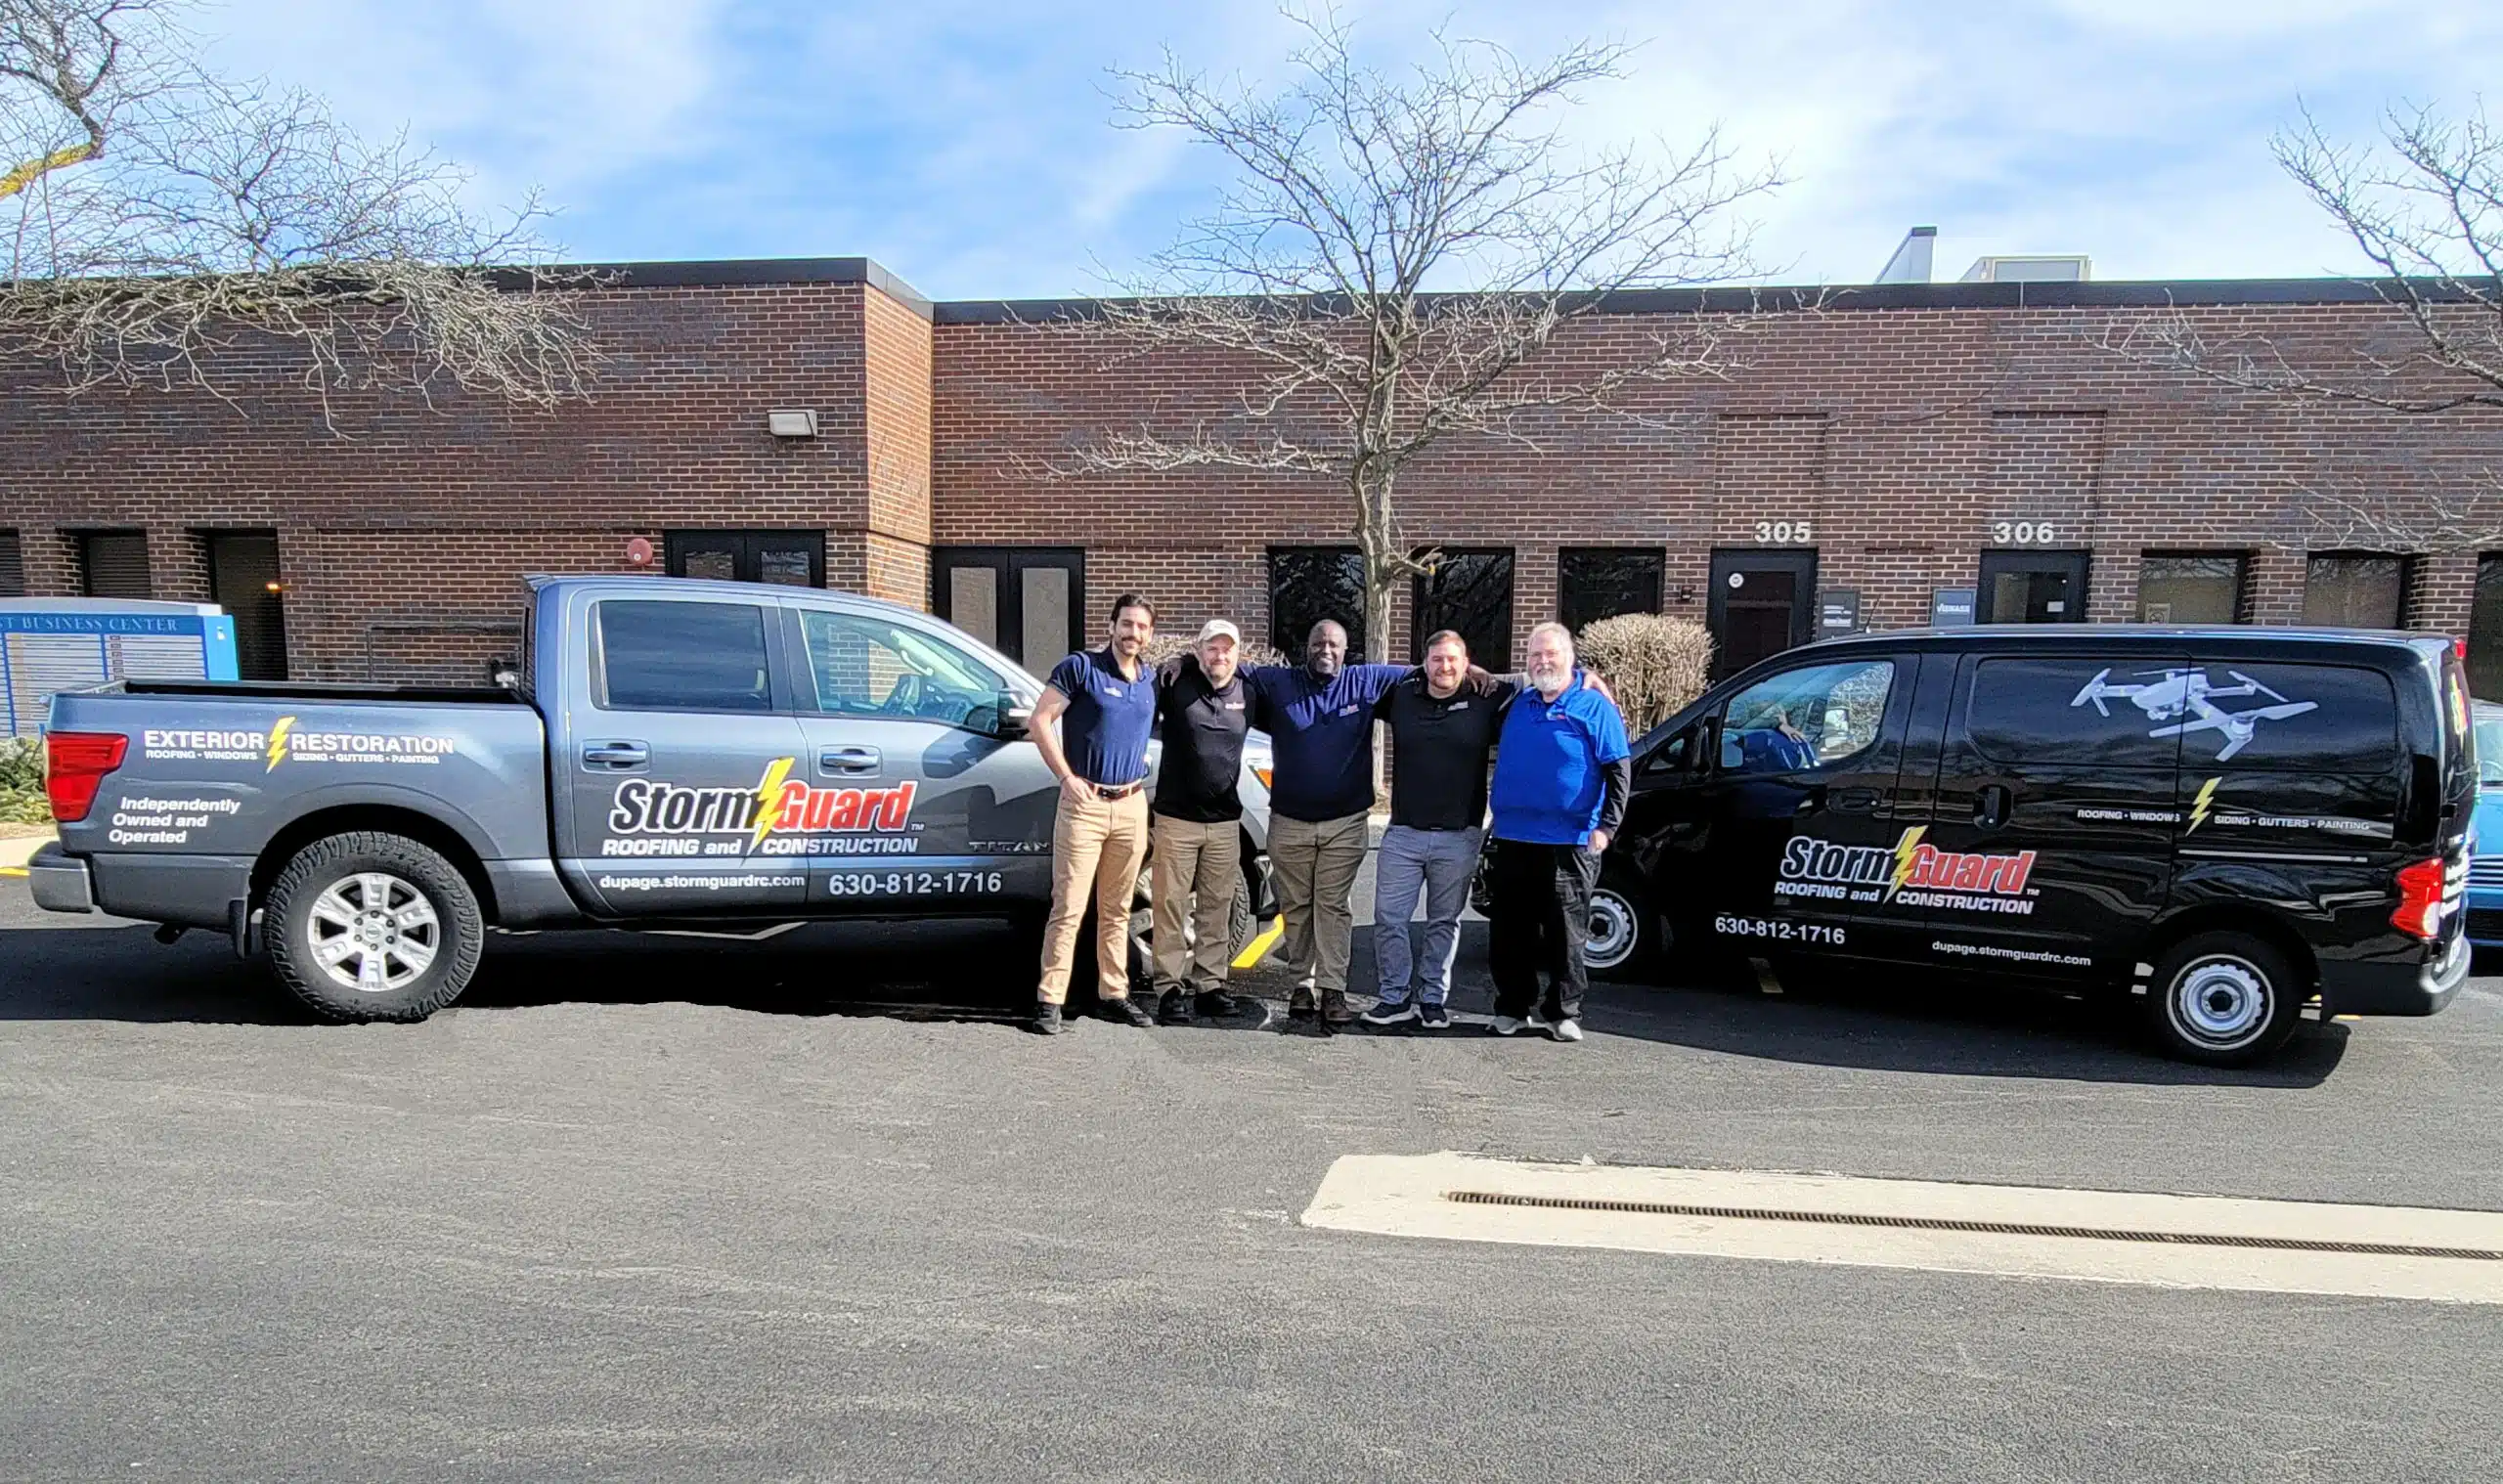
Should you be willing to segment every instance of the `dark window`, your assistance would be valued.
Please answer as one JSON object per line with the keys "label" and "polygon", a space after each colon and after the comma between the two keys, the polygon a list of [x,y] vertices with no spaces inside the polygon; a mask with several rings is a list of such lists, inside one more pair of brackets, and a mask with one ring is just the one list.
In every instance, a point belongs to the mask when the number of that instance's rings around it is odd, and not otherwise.
{"label": "dark window", "polygon": [[2370,554],[2332,554],[2311,556],[2307,564],[2303,622],[2315,626],[2393,630],[2401,626],[2409,573],[2407,559],[2401,556]]}
{"label": "dark window", "polygon": [[1895,670],[1890,661],[1860,661],[1814,666],[1780,673],[1747,687],[1728,703],[1722,734],[1720,766],[1724,771],[1741,773],[1789,773],[1825,767],[1863,753],[1877,740]]}
{"label": "dark window", "polygon": [[676,577],[750,582],[798,587],[824,587],[824,540],[820,531],[672,531],[664,534],[665,571]]}
{"label": "dark window", "polygon": [[609,600],[595,604],[599,652],[600,706],[612,710],[686,710],[730,712],[765,712],[772,710],[763,608],[752,604]]}
{"label": "dark window", "polygon": [[87,596],[146,600],[153,594],[146,537],[142,532],[94,532],[77,537],[84,592]]}
{"label": "dark window", "polygon": [[2467,665],[2472,694],[2481,699],[2503,699],[2503,553],[2487,553],[2480,556],[2468,642]]}
{"label": "dark window", "polygon": [[1590,623],[1627,613],[1657,613],[1661,608],[1665,556],[1660,550],[1640,548],[1567,547],[1559,553],[1559,617],[1576,635]]}
{"label": "dark window", "polygon": [[1365,652],[1364,570],[1361,552],[1353,546],[1273,546],[1268,549],[1271,645],[1291,657],[1302,656],[1312,627],[1323,620],[1337,621],[1347,631],[1349,656],[1360,656]]}
{"label": "dark window", "polygon": [[937,546],[932,553],[932,609],[939,617],[1021,664],[1033,677],[1046,677],[1061,659],[1090,638],[1091,624],[1085,609],[1084,553],[1080,547]]}
{"label": "dark window", "polygon": [[18,597],[25,594],[21,540],[19,533],[14,530],[0,530],[0,597]]}
{"label": "dark window", "polygon": [[276,536],[270,533],[212,533],[205,537],[212,598],[235,622],[239,677],[245,680],[272,680],[287,678],[283,588]]}
{"label": "dark window", "polygon": [[1495,670],[1509,669],[1512,653],[1512,617],[1515,556],[1511,549],[1478,549],[1444,547],[1430,572],[1414,579],[1411,661],[1423,662],[1425,640],[1438,631],[1451,630],[1461,633],[1475,661]]}
{"label": "dark window", "polygon": [[1996,762],[2014,764],[2174,768],[2180,750],[2174,727],[2189,713],[2184,704],[2196,671],[2156,658],[2119,662],[2090,658],[2032,659],[1985,659],[1978,666],[1966,705],[1966,731],[1976,752]]}
{"label": "dark window", "polygon": [[2232,767],[2307,772],[2381,773],[2392,769],[2397,753],[2396,704],[2390,678],[2376,671],[2350,667],[2249,664],[2205,666],[2207,708],[2196,708],[2182,736],[2182,764],[2185,770],[2218,761]]}
{"label": "dark window", "polygon": [[2137,618],[2142,623],[2183,625],[2229,625],[2239,622],[2245,560],[2239,553],[2149,553],[2141,558]]}

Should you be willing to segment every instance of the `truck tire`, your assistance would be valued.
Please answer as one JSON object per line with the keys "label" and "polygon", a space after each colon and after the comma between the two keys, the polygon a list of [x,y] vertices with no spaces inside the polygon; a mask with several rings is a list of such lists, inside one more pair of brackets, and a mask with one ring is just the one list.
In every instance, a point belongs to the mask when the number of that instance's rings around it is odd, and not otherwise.
{"label": "truck tire", "polygon": [[2231,931],[2195,934],[2166,950],[2156,962],[2145,1004],[2147,1030],[2161,1049],[2173,1058],[2213,1067],[2242,1067],[2259,1061],[2280,1048],[2300,1026],[2302,1007],[2311,990],[2299,982],[2288,957],[2263,938]]}
{"label": "truck tire", "polygon": [[282,869],[266,895],[263,930],[277,977],[291,993],[325,1018],[342,1022],[417,1022],[455,1001],[475,972],[484,937],[483,920],[470,883],[441,853],[414,840],[389,833],[360,831],[326,837],[304,847]]}

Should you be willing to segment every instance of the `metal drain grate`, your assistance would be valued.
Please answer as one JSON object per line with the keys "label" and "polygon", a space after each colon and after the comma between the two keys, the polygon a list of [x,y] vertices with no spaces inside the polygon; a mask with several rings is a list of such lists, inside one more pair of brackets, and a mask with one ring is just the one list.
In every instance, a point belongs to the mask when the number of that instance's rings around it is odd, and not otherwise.
{"label": "metal drain grate", "polygon": [[1444,1200],[1455,1203],[1814,1224],[2255,1249],[2503,1262],[2503,1250],[2362,1242],[2347,1242],[2026,1224],[1949,1218],[1707,1205],[1615,1200],[1534,1196],[1465,1190],[1444,1192]]}

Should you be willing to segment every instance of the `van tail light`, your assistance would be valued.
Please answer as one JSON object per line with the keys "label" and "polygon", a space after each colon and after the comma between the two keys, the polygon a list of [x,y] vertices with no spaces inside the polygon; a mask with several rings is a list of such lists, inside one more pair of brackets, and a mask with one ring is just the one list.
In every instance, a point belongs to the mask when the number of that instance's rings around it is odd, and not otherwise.
{"label": "van tail light", "polygon": [[129,738],[117,733],[52,732],[47,734],[45,789],[57,822],[73,823],[86,819],[104,778],[123,764]]}
{"label": "van tail light", "polygon": [[2401,900],[2390,918],[2393,926],[2412,937],[2431,941],[2438,938],[2444,892],[2444,862],[2437,857],[2414,863],[2400,869],[2395,878]]}

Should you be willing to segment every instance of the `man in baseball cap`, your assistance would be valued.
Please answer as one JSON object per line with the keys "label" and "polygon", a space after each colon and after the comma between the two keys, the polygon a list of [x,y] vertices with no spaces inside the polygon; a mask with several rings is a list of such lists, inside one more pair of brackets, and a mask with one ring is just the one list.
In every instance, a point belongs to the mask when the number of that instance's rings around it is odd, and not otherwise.
{"label": "man in baseball cap", "polygon": [[1157,1018],[1167,1025],[1231,1015],[1239,1007],[1225,991],[1231,957],[1231,916],[1241,869],[1239,778],[1249,721],[1249,694],[1238,673],[1242,637],[1236,624],[1212,618],[1201,627],[1191,650],[1196,666],[1167,661],[1159,677],[1158,720],[1162,745],[1151,825],[1154,981],[1160,991]]}

